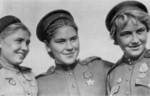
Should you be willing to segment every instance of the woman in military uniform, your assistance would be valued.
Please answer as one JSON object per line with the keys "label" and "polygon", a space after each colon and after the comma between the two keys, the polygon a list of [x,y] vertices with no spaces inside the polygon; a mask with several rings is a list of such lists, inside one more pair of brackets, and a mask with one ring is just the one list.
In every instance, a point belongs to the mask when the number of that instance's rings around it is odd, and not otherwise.
{"label": "woman in military uniform", "polygon": [[29,51],[30,36],[31,34],[27,28],[18,18],[14,16],[8,15],[9,16],[5,16],[0,19],[0,96],[37,96],[37,86],[35,78],[30,68],[25,67],[21,67],[20,64],[22,63]]}
{"label": "woman in military uniform", "polygon": [[111,37],[114,39],[114,43],[115,45],[119,45],[122,50],[123,50],[124,54],[120,60],[115,64],[109,72],[108,77],[108,88],[107,88],[110,95],[111,96],[139,96],[150,96],[150,51],[146,47],[147,39],[147,35],[149,31],[150,27],[150,17],[147,10],[146,6],[140,2],[136,1],[125,1],[118,4],[113,8],[112,9],[107,16],[106,20],[106,24],[107,28],[110,32]]}
{"label": "woman in military uniform", "polygon": [[45,73],[38,76],[37,77],[37,81],[39,88],[38,96],[42,96],[105,96],[106,94],[106,75],[111,65],[111,63],[103,60],[101,58],[97,57],[90,57],[82,61],[78,60],[77,58],[79,51],[79,43],[78,28],[71,14],[71,13],[66,10],[54,10],[43,17],[40,21],[37,27],[37,35],[38,39],[44,43],[46,47],[48,54],[53,58],[55,62],[55,66],[50,67],[48,71]]}

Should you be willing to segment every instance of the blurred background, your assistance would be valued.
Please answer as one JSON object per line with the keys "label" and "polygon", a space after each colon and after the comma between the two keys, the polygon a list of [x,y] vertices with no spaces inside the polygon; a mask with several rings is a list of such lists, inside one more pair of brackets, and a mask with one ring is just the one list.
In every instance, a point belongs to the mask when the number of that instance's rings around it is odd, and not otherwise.
{"label": "blurred background", "polygon": [[[107,14],[112,7],[123,0],[0,0],[0,17],[7,15],[14,15],[21,19],[24,24],[28,27],[32,34],[31,38],[30,51],[28,55],[24,61],[22,65],[27,66],[32,68],[35,75],[37,75],[41,73],[46,72],[48,68],[52,65],[54,65],[54,61],[48,55],[45,48],[45,45],[37,39],[36,34],[36,27],[39,21],[44,15],[53,10],[58,9],[64,9],[70,11],[74,18],[76,23],[79,28],[80,49],[79,58],[82,60],[90,56],[97,56],[101,57],[101,58],[112,62],[116,62],[122,55],[123,54],[119,46],[115,46],[109,36],[109,32],[107,30],[105,26],[105,19]],[[150,11],[150,1],[148,0],[137,0],[140,1],[146,5],[149,11]],[[150,48],[150,35],[149,33],[148,38],[147,48]]]}

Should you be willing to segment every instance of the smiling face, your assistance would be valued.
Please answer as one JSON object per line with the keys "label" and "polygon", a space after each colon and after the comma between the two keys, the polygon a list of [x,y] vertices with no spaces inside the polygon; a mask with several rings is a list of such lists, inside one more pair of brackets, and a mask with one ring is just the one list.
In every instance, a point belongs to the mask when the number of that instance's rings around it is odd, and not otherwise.
{"label": "smiling face", "polygon": [[79,40],[78,35],[75,29],[71,26],[62,26],[55,30],[55,34],[54,35],[51,39],[49,43],[50,44],[46,44],[47,50],[49,52],[51,51],[57,64],[69,64],[67,65],[74,63],[77,58],[79,51]]}
{"label": "smiling face", "polygon": [[144,50],[146,48],[147,38],[147,31],[145,25],[138,21],[132,18],[128,21],[128,22],[126,26],[122,29],[121,28],[118,32],[117,30],[117,34],[116,36],[118,44],[122,49],[126,55],[130,57],[135,58],[141,55],[141,54]]}
{"label": "smiling face", "polygon": [[30,36],[29,32],[24,30],[20,28],[16,30],[15,31],[15,32],[11,34],[4,38],[1,38],[0,42],[1,50],[1,59],[2,59],[9,64],[14,65],[18,65],[22,63],[29,51]]}

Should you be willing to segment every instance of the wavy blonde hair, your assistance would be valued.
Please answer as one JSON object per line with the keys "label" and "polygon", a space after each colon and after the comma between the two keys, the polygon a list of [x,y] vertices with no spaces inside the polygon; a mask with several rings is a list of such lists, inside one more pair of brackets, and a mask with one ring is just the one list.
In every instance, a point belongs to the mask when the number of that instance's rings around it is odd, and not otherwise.
{"label": "wavy blonde hair", "polygon": [[146,26],[147,32],[149,31],[150,27],[150,18],[149,14],[143,11],[137,10],[127,10],[118,15],[114,21],[112,22],[112,26],[110,32],[111,30],[110,34],[111,33],[110,35],[113,40],[114,40],[114,44],[117,45],[118,45],[118,43],[116,39],[116,37],[117,31],[118,31],[124,28],[127,24],[130,19],[135,19],[135,21],[139,21],[140,22]]}

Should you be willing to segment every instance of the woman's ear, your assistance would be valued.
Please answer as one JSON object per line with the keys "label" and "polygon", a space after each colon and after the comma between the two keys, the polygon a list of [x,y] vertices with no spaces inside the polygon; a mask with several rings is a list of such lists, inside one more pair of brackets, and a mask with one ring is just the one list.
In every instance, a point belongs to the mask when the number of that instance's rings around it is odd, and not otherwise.
{"label": "woman's ear", "polygon": [[44,44],[45,42],[45,47],[47,51],[47,52],[51,52],[51,50],[49,46],[49,44],[45,39]]}

